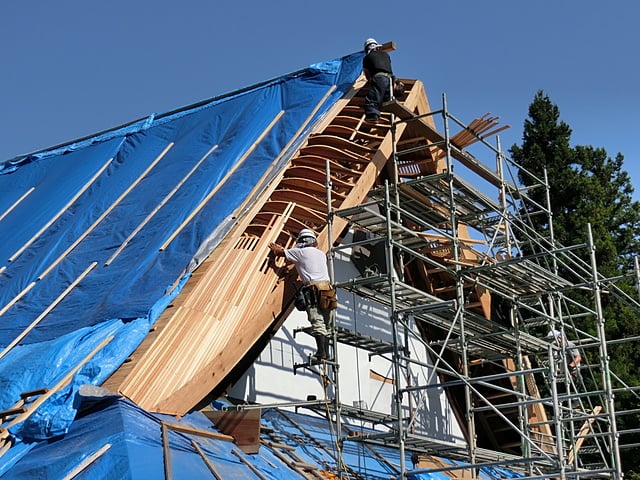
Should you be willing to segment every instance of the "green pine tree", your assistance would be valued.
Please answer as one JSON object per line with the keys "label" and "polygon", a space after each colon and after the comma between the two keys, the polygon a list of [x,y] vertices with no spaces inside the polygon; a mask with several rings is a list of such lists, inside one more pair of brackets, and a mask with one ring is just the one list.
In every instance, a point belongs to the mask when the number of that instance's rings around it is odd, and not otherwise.
{"label": "green pine tree", "polygon": [[[587,225],[591,226],[595,246],[598,273],[608,279],[633,270],[634,257],[640,253],[640,203],[632,199],[634,191],[629,175],[623,169],[623,157],[620,153],[612,160],[604,149],[590,146],[570,146],[571,128],[560,119],[560,111],[542,91],[538,91],[529,108],[529,117],[524,123],[522,146],[513,145],[510,150],[511,157],[519,165],[518,178],[522,185],[530,188],[527,193],[538,205],[547,205],[546,192],[543,188],[533,188],[547,177],[555,243],[564,246],[578,245],[586,241]],[[618,296],[609,294],[605,290],[602,297],[607,339],[616,339],[640,335],[639,312]],[[616,375],[614,389],[624,385],[640,385],[640,341],[615,344],[609,347],[610,369]],[[616,394],[616,410],[621,411],[636,409],[638,404],[638,392],[620,390]],[[631,450],[620,451],[628,479],[640,470],[640,458]],[[546,215],[530,216],[534,229],[550,238],[551,225]],[[615,283],[631,298],[638,299],[638,292],[633,278],[626,278]],[[640,425],[640,414],[622,416],[620,423],[622,430],[637,429]],[[578,327],[590,333],[595,333],[594,318],[582,320]],[[574,299],[584,305],[594,301],[588,292],[576,292]],[[637,434],[624,434],[620,444],[637,443],[640,438]],[[588,251],[583,251],[580,255],[589,263]]]}

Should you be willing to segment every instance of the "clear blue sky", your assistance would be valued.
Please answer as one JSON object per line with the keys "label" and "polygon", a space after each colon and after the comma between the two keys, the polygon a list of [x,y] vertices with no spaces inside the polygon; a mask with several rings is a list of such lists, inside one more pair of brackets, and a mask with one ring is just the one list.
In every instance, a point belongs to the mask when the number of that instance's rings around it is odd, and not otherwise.
{"label": "clear blue sky", "polygon": [[526,2],[513,0],[461,1],[408,0],[404,2],[369,0],[365,2],[325,0],[321,2],[290,1],[136,0],[83,1],[79,0],[23,0],[0,5],[0,161],[93,134],[151,114],[165,112],[359,50],[367,37],[396,42],[397,50],[391,55],[396,75],[423,80],[432,108],[440,108],[442,95],[446,94],[450,112],[465,122],[489,112],[512,127],[499,135],[504,149],[522,141],[522,126],[535,92],[541,88],[560,109],[561,117],[573,129],[572,144],[603,146],[611,157],[621,151],[640,199],[639,135],[640,99],[640,66],[637,50],[640,45],[640,1],[628,0],[609,2],[580,0]]}

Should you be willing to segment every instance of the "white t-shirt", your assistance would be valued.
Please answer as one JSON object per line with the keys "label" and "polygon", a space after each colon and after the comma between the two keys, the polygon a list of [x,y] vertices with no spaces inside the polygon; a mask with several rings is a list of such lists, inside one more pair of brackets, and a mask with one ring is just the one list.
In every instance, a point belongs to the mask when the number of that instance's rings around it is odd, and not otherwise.
{"label": "white t-shirt", "polygon": [[298,273],[302,281],[305,285],[311,282],[322,281],[330,281],[329,277],[326,253],[315,247],[307,247],[301,248],[295,247],[284,251],[285,259],[295,264]]}

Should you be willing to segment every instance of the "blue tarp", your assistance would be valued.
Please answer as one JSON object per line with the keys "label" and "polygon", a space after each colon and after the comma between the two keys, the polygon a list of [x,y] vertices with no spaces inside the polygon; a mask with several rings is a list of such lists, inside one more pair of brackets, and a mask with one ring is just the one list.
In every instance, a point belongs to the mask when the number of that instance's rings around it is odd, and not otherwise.
{"label": "blue tarp", "polygon": [[[98,480],[149,480],[166,478],[162,433],[162,422],[188,428],[200,432],[219,433],[207,418],[200,412],[189,414],[178,421],[170,417],[151,415],[130,402],[114,396],[100,400],[84,402],[77,419],[70,427],[66,435],[48,442],[41,442],[35,446],[6,473],[2,475],[2,479],[60,479],[71,473],[87,458],[97,452],[104,451],[75,478]],[[243,454],[234,443],[210,438],[196,433],[189,434],[168,428],[167,432],[170,473],[175,480],[209,479],[214,477],[191,441],[195,442],[222,477],[226,479],[250,478],[254,475],[238,455],[251,464],[267,478],[275,480],[297,479],[301,478],[270,452],[263,448],[259,455],[251,456]]]}
{"label": "blue tarp", "polygon": [[13,406],[21,392],[54,385],[106,338],[114,339],[81,369],[69,386],[47,401],[28,422],[11,428],[16,444],[59,435],[67,430],[76,412],[75,393],[80,384],[100,384],[135,350],[171,299],[178,294],[205,249],[210,249],[233,224],[233,214],[278,168],[304,139],[315,123],[352,85],[361,72],[362,53],[356,53],[166,114],[149,117],[101,134],[0,164],[0,410]]}
{"label": "blue tarp", "polygon": [[[158,480],[166,478],[161,422],[190,428],[200,432],[216,433],[217,429],[201,412],[193,412],[178,421],[169,416],[149,414],[125,399],[112,395],[104,398],[84,396],[78,416],[65,436],[32,445],[29,454],[18,460],[2,479],[20,479],[31,478],[54,479],[64,478],[86,459],[98,452],[103,451],[74,478],[98,480]],[[214,479],[192,442],[196,442],[216,471],[225,480],[257,477],[245,463],[249,463],[265,478],[275,480],[294,480],[302,477],[286,463],[307,464],[327,475],[338,473],[338,454],[335,431],[325,417],[284,411],[277,409],[268,409],[262,413],[263,443],[257,454],[244,454],[234,443],[168,429],[169,469],[174,480]],[[347,475],[370,480],[387,480],[395,477],[400,473],[399,450],[380,446],[365,446],[362,442],[344,442],[341,456]],[[452,478],[440,472],[411,472],[410,454],[406,456],[407,478],[414,480],[444,480]],[[516,477],[511,471],[494,469],[482,469],[481,478],[488,480]],[[374,432],[367,429],[358,429],[363,434]]]}

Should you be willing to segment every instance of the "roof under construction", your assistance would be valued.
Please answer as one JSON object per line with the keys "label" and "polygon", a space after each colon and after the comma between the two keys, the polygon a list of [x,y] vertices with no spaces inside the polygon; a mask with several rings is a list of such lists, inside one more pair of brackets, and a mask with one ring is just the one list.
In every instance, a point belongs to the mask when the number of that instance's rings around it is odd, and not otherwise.
{"label": "roof under construction", "polygon": [[[589,265],[575,266],[571,248],[560,248],[533,234],[520,213],[526,197],[501,165],[497,170],[477,159],[472,150],[502,130],[495,117],[481,116],[466,126],[443,110],[432,110],[419,80],[405,79],[406,93],[385,105],[379,124],[364,123],[362,51],[256,85],[0,164],[0,386],[0,477],[15,478],[257,478],[386,478],[408,474],[413,478],[457,478],[461,471],[486,479],[534,475],[553,479],[560,471],[617,477],[619,457],[590,468],[578,453],[582,445],[610,452],[617,449],[615,428],[586,439],[593,428],[615,419],[610,383],[598,386],[595,398],[574,392],[586,408],[561,420],[563,392],[541,393],[536,386],[550,371],[544,360],[552,349],[535,325],[558,326],[560,308],[548,308],[568,290],[589,284]],[[307,398],[287,407],[218,403],[293,314],[295,269],[268,256],[270,242],[291,246],[302,227],[314,230],[322,247],[362,269],[362,276],[333,279],[336,288],[381,306],[394,341],[365,336],[346,324],[335,327],[333,342],[388,358],[397,375],[380,381],[394,388],[392,415]],[[403,412],[415,410],[411,398],[419,388],[439,388],[467,442],[458,443],[423,437]],[[404,385],[399,377],[411,378],[412,359],[404,358],[411,334],[423,346],[436,379],[429,385]],[[453,163],[501,194],[494,201],[478,183],[453,173]],[[339,393],[338,364],[318,376]],[[561,276],[545,262],[548,257],[570,266],[576,277]],[[436,128],[436,115],[458,126],[456,133]],[[525,256],[519,246],[535,238],[537,254]],[[295,363],[291,374],[319,366]],[[604,335],[590,338],[591,345],[603,349]],[[567,422],[579,437],[562,438]],[[359,431],[341,416],[359,418]],[[502,152],[487,148],[502,161]],[[355,316],[355,306],[342,316]]]}

